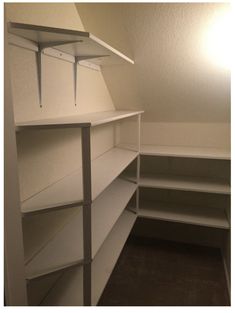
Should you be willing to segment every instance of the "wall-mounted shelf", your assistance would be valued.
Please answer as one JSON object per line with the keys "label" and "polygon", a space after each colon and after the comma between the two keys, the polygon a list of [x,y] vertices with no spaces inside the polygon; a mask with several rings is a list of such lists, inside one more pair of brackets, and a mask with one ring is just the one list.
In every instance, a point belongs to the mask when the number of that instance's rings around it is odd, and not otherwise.
{"label": "wall-mounted shelf", "polygon": [[[83,239],[82,214],[82,210],[78,210],[77,214],[73,214],[65,226],[55,234],[53,238],[43,247],[38,247],[39,249],[35,256],[26,266],[26,275],[29,280],[70,266],[76,264],[83,263]],[[132,196],[136,190],[137,185],[120,179],[117,179],[93,202],[92,207],[92,258],[94,258],[102,244],[108,235],[113,226],[123,211]],[[36,228],[32,234],[32,231],[27,235],[36,237],[35,240],[37,240],[37,230]],[[33,249],[37,249],[37,248],[32,240]],[[76,238],[76,245],[74,245],[74,238]],[[40,214],[38,217],[40,223]]]}
{"label": "wall-mounted shelf", "polygon": [[[74,205],[82,205],[83,201],[82,171],[78,170],[44,189],[21,204],[21,212],[25,214],[38,212],[44,210],[45,212],[49,209],[51,209]],[[131,151],[117,148],[113,148],[91,162],[92,182],[92,200],[96,199],[97,196],[102,193],[107,186],[137,157],[138,153]]]}
{"label": "wall-mounted shelf", "polygon": [[16,123],[16,131],[31,129],[55,128],[70,127],[92,127],[108,123],[117,121],[123,119],[139,115],[144,112],[142,111],[113,111],[109,111],[86,114],[75,116],[67,116],[48,119],[41,120],[29,121],[20,122]]}
{"label": "wall-mounted shelf", "polygon": [[[76,97],[77,93],[76,89],[77,83],[77,64],[85,60],[89,60],[89,62],[95,66],[103,66],[118,65],[127,63],[134,64],[134,61],[92,34],[88,32],[50,27],[22,23],[8,22],[8,32],[23,39],[22,41],[16,38],[10,38],[10,43],[14,45],[35,51],[37,54],[38,82],[40,107],[42,104],[42,54],[47,54],[53,57],[59,58],[74,63],[74,92],[75,106],[76,104]],[[36,48],[31,46],[30,42],[37,44]]]}
{"label": "wall-mounted shelf", "polygon": [[139,216],[146,218],[162,220],[167,221],[183,223],[195,225],[225,229],[229,229],[230,227],[224,210],[216,208],[201,207],[192,205],[185,205],[173,203],[162,203],[147,201],[143,201],[140,206],[139,212]]}
{"label": "wall-mounted shelf", "polygon": [[29,24],[10,22],[8,25],[8,32],[15,35],[19,36],[32,41],[39,44],[45,48],[49,47],[53,47],[60,51],[71,55],[75,57],[79,57],[81,60],[88,59],[95,64],[104,66],[107,65],[121,64],[127,62],[134,64],[134,61],[129,58],[117,50],[98,38],[92,34],[88,32],[73,30],[41,26]]}

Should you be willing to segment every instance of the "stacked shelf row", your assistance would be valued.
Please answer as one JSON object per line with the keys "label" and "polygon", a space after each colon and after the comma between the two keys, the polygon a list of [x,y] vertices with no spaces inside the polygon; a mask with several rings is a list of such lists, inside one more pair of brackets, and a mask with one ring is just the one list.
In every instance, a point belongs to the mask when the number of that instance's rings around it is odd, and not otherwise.
{"label": "stacked shelf row", "polygon": [[[211,227],[226,229],[230,228],[229,216],[230,204],[230,153],[224,149],[188,147],[175,147],[161,146],[141,145],[140,150],[140,177],[139,181],[140,191],[140,207],[138,212],[138,216],[150,219],[155,219]],[[130,181],[135,181],[133,168],[133,164],[127,170],[123,176]],[[134,147],[130,145],[122,145],[122,147],[133,149]]]}
{"label": "stacked shelf row", "polygon": [[[62,222],[58,220],[58,225],[55,224],[55,234],[46,234],[47,229],[44,226],[48,220],[52,220],[52,222],[56,223],[55,219],[59,220],[61,216],[55,216],[49,213],[26,218],[24,227],[26,264],[26,278],[32,279],[75,264],[82,264],[83,260],[83,236],[82,213],[82,208],[76,207],[77,208],[67,210],[67,214],[60,212],[62,216]],[[118,178],[92,203],[92,257],[94,258],[97,252],[125,207],[137,188],[137,185]],[[52,232],[51,225],[49,231]],[[63,222],[67,222],[63,226]],[[74,240],[76,244],[72,241]]]}
{"label": "stacked shelf row", "polygon": [[[25,269],[26,277],[29,281],[28,288],[28,299],[30,304],[60,305],[83,305],[96,304],[136,218],[136,213],[125,210],[131,197],[135,194],[138,184],[129,182],[119,177],[123,170],[138,156],[138,152],[120,148],[114,147],[93,160],[90,160],[90,141],[91,137],[90,128],[132,117],[137,117],[137,123],[141,111],[114,111],[98,112],[89,114],[22,121],[15,124],[15,132],[34,131],[44,129],[81,128],[82,167],[46,187],[21,203],[25,259]],[[9,43],[16,46],[36,52],[39,96],[40,107],[42,107],[42,70],[43,66],[42,54],[61,59],[74,64],[74,97],[76,106],[77,64],[89,59],[89,67],[97,68],[117,64],[134,63],[132,60],[93,35],[86,32],[10,22],[8,23]],[[90,268],[92,266],[92,281],[90,282]],[[83,291],[84,281],[86,286]]]}
{"label": "stacked shelf row", "polygon": [[[39,211],[44,210],[48,211],[51,207],[52,209],[75,205],[81,205],[83,201],[82,169],[78,169],[78,170],[63,178],[39,192],[22,203],[22,213],[27,214],[32,214]],[[113,148],[94,160],[91,165],[92,177],[92,200],[95,200],[100,193],[122,172],[125,167],[137,157],[138,153],[133,151],[130,151],[118,148]]]}
{"label": "stacked shelf row", "polygon": [[[28,287],[29,303],[33,305],[83,305],[84,295],[83,291],[84,243],[83,207],[84,203],[83,169],[79,167],[76,171],[64,177],[50,185],[21,203],[21,211],[23,215],[23,229],[25,253],[25,267],[26,277],[29,281]],[[91,213],[91,236],[92,280],[91,285],[92,293],[92,304],[96,304],[113,269],[115,264],[136,219],[137,215],[128,205],[130,199],[136,197],[137,184],[124,179],[120,175],[130,163],[138,157],[138,151],[133,151],[116,147],[114,147],[91,161],[91,192],[92,196]],[[83,116],[64,118],[63,122],[59,119],[28,122],[17,124],[17,131],[27,131],[31,129],[71,127],[91,127],[113,122],[134,116],[138,117],[141,112],[119,111],[112,111],[94,114],[87,114]]]}

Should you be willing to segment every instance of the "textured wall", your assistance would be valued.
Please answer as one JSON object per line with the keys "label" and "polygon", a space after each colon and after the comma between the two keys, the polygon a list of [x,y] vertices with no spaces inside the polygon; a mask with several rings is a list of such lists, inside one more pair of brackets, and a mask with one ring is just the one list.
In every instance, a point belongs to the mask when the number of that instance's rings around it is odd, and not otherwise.
{"label": "textured wall", "polygon": [[112,97],[117,108],[144,108],[144,121],[213,123],[230,122],[230,73],[216,66],[206,57],[202,48],[203,34],[208,24],[217,13],[227,8],[228,4],[210,3],[197,4],[193,3],[169,4],[158,3],[152,4],[87,4],[76,4],[85,28],[136,60],[134,66],[113,67],[104,71],[104,76]]}

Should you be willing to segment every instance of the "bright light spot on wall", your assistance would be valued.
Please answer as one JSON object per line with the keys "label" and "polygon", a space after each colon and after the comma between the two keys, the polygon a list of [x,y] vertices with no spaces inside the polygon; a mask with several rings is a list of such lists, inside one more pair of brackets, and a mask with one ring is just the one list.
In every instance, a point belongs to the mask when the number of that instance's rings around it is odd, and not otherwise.
{"label": "bright light spot on wall", "polygon": [[203,48],[206,53],[207,57],[215,64],[226,69],[230,69],[232,60],[232,33],[231,35],[232,29],[232,17],[230,11],[225,11],[218,15],[212,20],[207,29],[204,36]]}

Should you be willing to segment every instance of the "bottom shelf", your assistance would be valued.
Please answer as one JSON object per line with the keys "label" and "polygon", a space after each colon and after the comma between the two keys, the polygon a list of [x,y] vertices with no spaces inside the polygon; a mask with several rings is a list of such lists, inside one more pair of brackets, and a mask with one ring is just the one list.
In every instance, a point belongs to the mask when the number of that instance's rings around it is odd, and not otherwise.
{"label": "bottom shelf", "polygon": [[214,208],[209,208],[196,206],[192,206],[172,203],[161,203],[152,201],[144,202],[144,201],[140,204],[139,215],[140,217],[163,220],[167,221],[184,223],[203,226],[212,227],[218,228],[229,229],[229,223],[225,213],[224,209]]}
{"label": "bottom shelf", "polygon": [[[117,221],[109,235],[104,242],[101,248],[95,257],[92,263],[92,305],[96,305],[98,302],[100,297],[111,274],[118,258],[124,245],[135,222],[137,215],[127,210],[125,210]],[[83,305],[83,266],[76,266],[63,272],[51,290],[41,303],[44,306],[79,306]]]}

